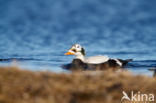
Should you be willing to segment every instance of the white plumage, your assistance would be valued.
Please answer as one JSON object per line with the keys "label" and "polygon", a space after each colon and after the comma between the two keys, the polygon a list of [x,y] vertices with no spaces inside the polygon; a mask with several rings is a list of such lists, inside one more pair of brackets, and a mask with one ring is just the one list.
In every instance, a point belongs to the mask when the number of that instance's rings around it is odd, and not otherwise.
{"label": "white plumage", "polygon": [[97,64],[105,62],[109,60],[108,56],[104,56],[100,55],[98,56],[94,56],[86,58],[85,58],[84,62],[87,63]]}

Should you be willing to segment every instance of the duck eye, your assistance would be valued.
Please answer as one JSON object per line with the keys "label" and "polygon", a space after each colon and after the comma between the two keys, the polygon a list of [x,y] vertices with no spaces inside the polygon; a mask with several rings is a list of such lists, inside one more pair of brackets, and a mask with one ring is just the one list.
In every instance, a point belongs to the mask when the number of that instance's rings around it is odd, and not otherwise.
{"label": "duck eye", "polygon": [[79,46],[76,47],[79,48]]}

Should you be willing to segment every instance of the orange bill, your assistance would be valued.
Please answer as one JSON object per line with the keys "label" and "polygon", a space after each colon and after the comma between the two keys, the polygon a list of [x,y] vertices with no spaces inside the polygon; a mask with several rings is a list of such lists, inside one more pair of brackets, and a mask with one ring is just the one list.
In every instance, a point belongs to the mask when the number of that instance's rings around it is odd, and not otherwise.
{"label": "orange bill", "polygon": [[64,54],[66,55],[73,55],[75,54],[69,51]]}

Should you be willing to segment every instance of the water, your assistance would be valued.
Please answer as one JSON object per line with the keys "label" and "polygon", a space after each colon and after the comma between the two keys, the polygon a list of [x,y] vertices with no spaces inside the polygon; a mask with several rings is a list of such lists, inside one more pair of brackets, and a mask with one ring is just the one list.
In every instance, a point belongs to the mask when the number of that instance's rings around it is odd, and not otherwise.
{"label": "water", "polygon": [[25,68],[23,69],[38,70],[49,70],[55,72],[60,72],[65,71],[60,66],[71,62],[74,56],[64,56],[64,53],[70,48],[72,44],[76,43],[80,43],[85,49],[87,53],[87,56],[98,55],[108,55],[109,57],[125,59],[130,58],[135,60],[128,65],[128,70],[132,71],[135,74],[139,74],[152,75],[152,72],[147,70],[152,67],[156,67],[156,5],[156,1],[152,0],[151,1],[147,0],[76,0],[78,1],[70,0],[0,0],[0,52],[1,50],[0,57],[2,59],[6,59],[5,61],[1,61],[0,65],[3,66],[13,65],[12,58],[16,59],[16,65]]}

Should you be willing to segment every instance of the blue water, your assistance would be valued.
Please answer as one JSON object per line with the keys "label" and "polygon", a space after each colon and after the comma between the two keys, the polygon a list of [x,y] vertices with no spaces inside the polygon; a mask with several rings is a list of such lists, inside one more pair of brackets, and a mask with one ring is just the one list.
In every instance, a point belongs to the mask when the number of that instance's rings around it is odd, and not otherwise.
{"label": "blue water", "polygon": [[[26,69],[35,70],[49,70],[55,72],[60,72],[64,71],[61,67],[62,64],[66,64],[71,62],[74,56],[64,56],[64,53],[70,48],[72,44],[76,43],[80,43],[85,49],[87,53],[87,56],[98,55],[107,55],[113,58],[127,59],[131,58],[135,60],[128,65],[128,70],[132,71],[135,74],[139,74],[152,75],[152,72],[147,70],[152,67],[156,67],[156,5],[156,0],[76,0],[78,1],[72,0],[0,0],[0,59],[6,59],[5,61],[1,61],[0,66],[4,66],[17,65]],[[16,63],[11,60],[12,58],[16,59]]]}

